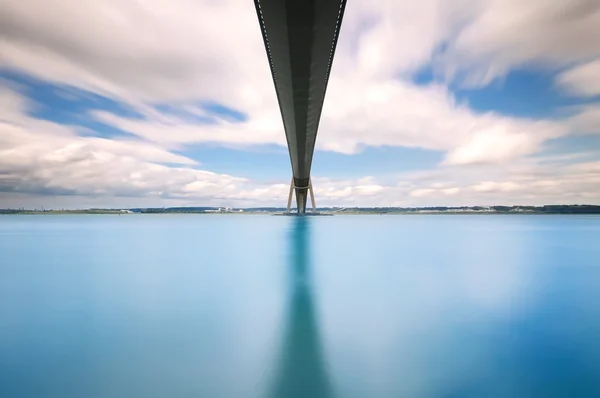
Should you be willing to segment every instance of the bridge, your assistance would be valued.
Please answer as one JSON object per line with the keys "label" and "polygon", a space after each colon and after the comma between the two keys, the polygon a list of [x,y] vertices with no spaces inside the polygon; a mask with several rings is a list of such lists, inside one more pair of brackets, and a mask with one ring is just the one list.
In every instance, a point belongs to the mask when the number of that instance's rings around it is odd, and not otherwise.
{"label": "bridge", "polygon": [[293,176],[291,181],[287,208],[289,214],[293,195],[295,192],[298,214],[303,215],[306,211],[307,199],[310,192],[313,212],[317,212],[310,174],[317,133],[327,86],[345,7],[347,0],[255,0],[255,5],[281,113],[289,151]]}

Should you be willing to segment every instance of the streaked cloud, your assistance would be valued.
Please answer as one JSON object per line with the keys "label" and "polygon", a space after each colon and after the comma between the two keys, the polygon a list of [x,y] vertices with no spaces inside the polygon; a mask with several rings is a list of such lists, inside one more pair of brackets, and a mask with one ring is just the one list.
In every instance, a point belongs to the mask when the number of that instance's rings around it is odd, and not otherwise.
{"label": "streaked cloud", "polygon": [[[594,0],[573,0],[561,2],[501,0],[419,1],[387,1],[378,2],[356,1],[348,4],[321,122],[316,149],[353,156],[367,148],[396,147],[435,150],[445,155],[434,169],[407,173],[391,170],[384,176],[362,176],[359,170],[348,170],[345,178],[314,177],[320,205],[399,205],[600,202],[596,152],[585,158],[566,152],[562,161],[545,153],[549,141],[600,133],[600,103],[593,98],[600,94],[600,41],[600,4]],[[42,119],[33,111],[41,105],[9,77],[0,81],[0,179],[0,206],[28,194],[41,198],[80,195],[83,203],[115,203],[114,198],[130,197],[162,203],[245,205],[284,204],[288,184],[213,172],[186,150],[200,144],[248,150],[263,145],[285,146],[285,138],[253,4],[245,1],[148,1],[110,0],[95,4],[60,0],[5,1],[0,4],[0,72],[9,71],[46,82],[75,104],[85,96],[100,96],[119,106],[94,108],[91,102],[78,116],[87,123]],[[497,111],[479,112],[455,95],[456,87],[479,87],[501,83],[503,78],[520,68],[552,74],[558,92],[587,101],[574,102],[556,117],[510,116]],[[96,125],[109,127],[124,134],[109,137],[94,129]],[[419,83],[415,76],[429,69],[431,78]]]}
{"label": "streaked cloud", "polygon": [[537,67],[551,69],[566,67],[574,63],[581,62],[600,57],[600,43],[593,38],[600,36],[600,4],[595,0],[581,0],[555,1],[535,0],[524,2],[516,0],[484,0],[468,2],[463,8],[465,24],[460,27],[442,55],[441,66],[448,76],[462,75],[462,80],[469,85],[484,85],[504,76],[515,68]]}
{"label": "streaked cloud", "polygon": [[586,97],[592,97],[600,95],[600,57],[593,61],[576,66],[560,74],[557,78],[557,83],[568,91],[574,95]]}

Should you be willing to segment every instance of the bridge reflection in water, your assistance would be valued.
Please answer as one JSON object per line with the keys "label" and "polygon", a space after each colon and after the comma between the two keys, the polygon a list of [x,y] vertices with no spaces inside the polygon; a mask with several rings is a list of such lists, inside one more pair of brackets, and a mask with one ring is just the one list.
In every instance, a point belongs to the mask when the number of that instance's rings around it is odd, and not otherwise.
{"label": "bridge reflection in water", "polygon": [[290,300],[284,327],[276,373],[276,378],[270,394],[271,398],[298,398],[302,397],[325,398],[333,396],[331,383],[329,379],[322,346],[317,314],[313,300],[311,283],[310,233],[310,219],[302,218],[295,218],[290,220],[292,226],[290,232],[290,271],[289,279],[290,285]]}

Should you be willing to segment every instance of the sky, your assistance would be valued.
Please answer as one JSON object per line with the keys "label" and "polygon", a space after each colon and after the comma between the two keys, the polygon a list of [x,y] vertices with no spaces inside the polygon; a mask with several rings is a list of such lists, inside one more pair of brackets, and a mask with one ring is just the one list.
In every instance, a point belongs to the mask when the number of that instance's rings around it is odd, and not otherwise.
{"label": "sky", "polygon": [[[49,208],[201,206],[285,206],[292,172],[280,113],[253,2],[248,0],[5,0],[0,2],[0,208]],[[318,206],[421,206],[581,204],[600,204],[600,0],[418,0],[348,0],[322,113],[311,175]]]}

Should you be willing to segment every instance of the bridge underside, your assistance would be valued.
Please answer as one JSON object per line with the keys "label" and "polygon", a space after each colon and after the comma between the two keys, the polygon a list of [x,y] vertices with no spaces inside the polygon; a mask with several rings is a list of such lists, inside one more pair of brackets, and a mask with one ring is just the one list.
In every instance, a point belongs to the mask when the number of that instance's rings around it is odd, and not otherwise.
{"label": "bridge underside", "polygon": [[327,85],[345,6],[347,0],[255,0],[255,4],[283,121],[293,171],[293,186],[296,196],[298,213],[304,213],[306,209],[311,167],[318,127]]}

